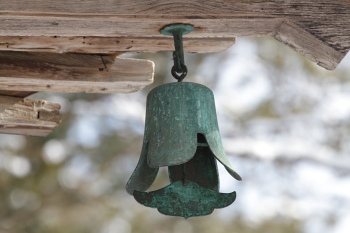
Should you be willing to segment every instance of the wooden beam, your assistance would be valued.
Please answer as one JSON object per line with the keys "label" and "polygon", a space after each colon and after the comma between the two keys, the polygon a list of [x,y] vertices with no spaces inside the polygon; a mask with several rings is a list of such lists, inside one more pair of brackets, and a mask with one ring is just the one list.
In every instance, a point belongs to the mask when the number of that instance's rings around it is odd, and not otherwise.
{"label": "wooden beam", "polygon": [[[350,49],[350,0],[269,0],[213,0],[209,1],[197,0],[133,0],[107,0],[102,3],[92,0],[81,1],[77,0],[64,1],[54,0],[2,0],[0,14],[0,36],[44,36],[77,37],[81,36],[96,37],[137,37],[162,38],[159,34],[159,30],[167,24],[178,23],[189,23],[195,25],[195,31],[184,37],[191,38],[227,38],[243,36],[272,36],[328,69],[334,69],[341,60]],[[328,52],[321,52],[326,46]],[[294,32],[298,33],[297,37]]]}
{"label": "wooden beam", "polygon": [[5,134],[12,134],[34,136],[46,136],[54,130],[58,126],[61,121],[61,116],[59,112],[60,106],[59,104],[54,103],[42,100],[32,100],[13,97],[5,96],[0,96],[0,133]]}
{"label": "wooden beam", "polygon": [[153,81],[154,66],[153,62],[147,60],[129,59],[116,58],[112,56],[72,54],[31,53],[22,52],[0,52],[0,90],[9,90],[31,92],[47,91],[60,92],[76,92],[99,93],[113,93],[120,92],[124,93],[136,91],[152,83]]}
{"label": "wooden beam", "polygon": [[279,26],[274,36],[273,37],[277,40],[287,45],[317,64],[329,70],[334,70],[344,57],[346,54],[338,51],[331,47],[326,45],[323,41],[317,39],[311,34],[305,31],[303,31],[296,25],[292,23],[287,21],[283,21]]}
{"label": "wooden beam", "polygon": [[[113,54],[122,52],[137,53],[153,53],[163,51],[174,51],[174,43],[172,38],[136,38],[114,37],[97,37],[85,36],[71,37],[49,36],[0,36],[0,50],[5,51],[16,51],[39,52],[64,53],[76,53],[99,54]],[[184,50],[188,52],[199,53],[210,53],[221,52],[233,46],[236,38],[200,38],[202,39],[184,38]]]}

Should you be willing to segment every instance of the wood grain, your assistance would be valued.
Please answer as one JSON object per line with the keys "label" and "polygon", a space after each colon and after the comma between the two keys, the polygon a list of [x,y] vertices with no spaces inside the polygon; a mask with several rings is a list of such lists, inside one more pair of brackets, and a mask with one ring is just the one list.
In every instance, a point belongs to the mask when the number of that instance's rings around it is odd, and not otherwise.
{"label": "wood grain", "polygon": [[[0,36],[25,36],[48,37],[52,36],[67,37],[89,37],[162,38],[159,34],[159,29],[168,24],[177,23],[189,23],[195,25],[195,31],[186,36],[190,38],[229,38],[243,36],[276,36],[280,41],[290,46],[328,69],[333,69],[339,62],[339,57],[344,57],[350,48],[350,0],[269,0],[213,0],[209,1],[197,0],[132,0],[106,0],[102,2],[93,0],[72,0],[68,1],[50,0],[2,0],[0,9]],[[330,56],[321,57],[325,46],[330,48],[332,52]],[[296,31],[301,35],[297,37],[292,33]],[[307,38],[304,42],[303,38]]]}
{"label": "wood grain", "polygon": [[77,54],[62,54],[40,53],[12,52],[3,52],[0,52],[0,90],[9,90],[31,92],[45,91],[62,92],[112,93],[120,92],[124,93],[136,91],[153,82],[154,65],[152,61],[133,59],[123,59],[112,56],[87,55]]}
{"label": "wood grain", "polygon": [[[195,31],[185,36],[192,39],[203,38],[211,38],[215,41],[215,37],[231,37],[256,36],[269,36],[277,38],[278,40],[294,49],[298,52],[327,69],[334,69],[346,54],[336,50],[297,25],[282,18],[270,17],[264,17],[260,18],[254,17],[231,17],[225,16],[224,18],[216,17],[209,19],[182,19],[181,23],[189,23],[195,25]],[[107,37],[111,37],[118,33],[118,36],[129,36],[136,37],[145,34],[153,35],[159,37],[158,30],[164,26],[165,19],[154,19],[147,21],[141,18],[117,17],[113,17],[116,21],[100,16],[98,20],[88,25],[85,23],[90,20],[86,16],[74,19],[63,17],[57,19],[44,18],[35,16],[34,18],[28,17],[24,19],[25,24],[21,30],[21,34],[30,37],[30,35],[38,36],[42,34],[42,29],[35,26],[43,22],[47,25],[45,34],[51,37],[55,38],[57,34],[66,37],[71,37],[75,35],[84,38],[83,35],[91,37],[98,34]],[[319,56],[322,54],[325,47],[332,52],[331,60],[328,61],[329,56],[325,57]],[[129,41],[126,48],[133,49],[133,42]],[[161,50],[157,44],[153,43],[154,50]],[[168,20],[169,24],[178,22],[175,19]],[[50,29],[53,22],[56,22],[55,30]],[[3,47],[8,46],[8,42],[3,42]],[[6,30],[1,30],[0,35],[4,34]],[[123,28],[123,31],[117,31],[117,28]],[[44,48],[45,44],[36,47]],[[75,30],[67,30],[67,28],[75,28]],[[18,23],[17,17],[13,24]],[[295,36],[301,39],[295,41]],[[13,35],[14,30],[10,31]],[[131,28],[130,25],[136,25]],[[115,31],[110,29],[115,28]],[[64,46],[66,48],[71,46]]]}
{"label": "wood grain", "polygon": [[0,36],[57,36],[72,37],[76,36],[85,37],[89,36],[106,37],[113,37],[170,38],[160,34],[159,30],[169,24],[180,23],[192,24],[195,26],[195,30],[189,34],[185,35],[184,38],[230,38],[238,36],[249,36],[272,35],[276,28],[281,22],[283,18],[268,16],[250,16],[238,15],[234,16],[230,15],[207,15],[202,17],[173,15],[162,15],[157,17],[157,15],[116,15],[112,16],[96,15],[60,15],[44,14],[40,15],[24,14],[16,15],[4,13],[0,15],[0,21],[6,23],[0,24]]}
{"label": "wood grain", "polygon": [[[172,38],[163,38],[119,37],[94,37],[88,36],[69,37],[47,36],[0,36],[0,50],[5,51],[47,52],[56,53],[76,53],[99,54],[114,54],[130,52],[131,53],[152,53],[164,51],[174,51],[174,43]],[[200,39],[194,38],[184,38],[184,50],[188,52],[197,53],[212,53],[221,52],[233,46],[235,42],[235,38],[204,38]]]}
{"label": "wood grain", "polygon": [[347,54],[340,53],[333,48],[327,45],[322,41],[316,38],[308,32],[302,32],[300,28],[294,24],[288,21],[283,21],[279,26],[274,37],[275,39],[284,43],[309,59],[315,62],[319,65],[329,70],[334,70],[337,66],[345,56]]}
{"label": "wood grain", "polygon": [[42,100],[32,100],[13,97],[5,96],[0,96],[0,133],[5,134],[30,135],[28,136],[46,136],[50,133],[60,124],[62,116],[59,114],[60,105],[58,104]]}
{"label": "wood grain", "polygon": [[[76,37],[82,36],[101,37],[146,37],[159,38],[159,29],[167,24],[176,23],[190,23],[194,25],[196,30],[188,36],[192,38],[252,36],[283,34],[279,30],[278,24],[288,21],[299,28],[298,32],[304,34],[313,36],[315,40],[322,42],[337,52],[335,60],[347,53],[350,47],[350,4],[348,0],[323,1],[313,0],[306,2],[302,0],[291,0],[287,1],[277,0],[266,1],[260,0],[246,0],[242,1],[222,0],[203,1],[199,0],[166,0],[162,1],[150,0],[146,1],[142,0],[129,1],[123,0],[109,0],[102,3],[90,0],[82,1],[74,0],[66,2],[50,0],[30,0],[25,2],[17,0],[3,0],[0,20],[5,23],[0,25],[0,36],[53,36]],[[294,46],[300,52],[316,59],[319,64],[327,68],[334,67],[333,63],[325,63],[326,58],[318,58],[321,48],[316,47],[311,50],[312,46],[308,43],[303,41]],[[288,37],[292,33],[284,33],[284,36],[278,38],[287,45],[295,44],[295,40]]]}

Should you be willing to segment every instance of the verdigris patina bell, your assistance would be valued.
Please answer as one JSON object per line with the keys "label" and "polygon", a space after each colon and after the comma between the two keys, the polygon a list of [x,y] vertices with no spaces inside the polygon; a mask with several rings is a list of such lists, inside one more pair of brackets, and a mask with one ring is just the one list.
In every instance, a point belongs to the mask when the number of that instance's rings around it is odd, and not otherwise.
{"label": "verdigris patina bell", "polygon": [[[133,195],[138,202],[146,206],[156,208],[163,214],[183,217],[200,216],[212,213],[215,208],[225,207],[233,203],[236,197],[236,193],[219,193],[219,181],[216,159],[223,164],[232,177],[241,180],[240,176],[234,171],[224,151],[218,127],[213,93],[208,87],[199,84],[187,82],[177,82],[163,85],[155,88],[148,94],[147,101],[144,141],[140,159],[136,168],[126,186],[128,193]],[[145,192],[155,180],[159,167],[168,166],[170,180],[171,184],[161,189],[149,193]]]}

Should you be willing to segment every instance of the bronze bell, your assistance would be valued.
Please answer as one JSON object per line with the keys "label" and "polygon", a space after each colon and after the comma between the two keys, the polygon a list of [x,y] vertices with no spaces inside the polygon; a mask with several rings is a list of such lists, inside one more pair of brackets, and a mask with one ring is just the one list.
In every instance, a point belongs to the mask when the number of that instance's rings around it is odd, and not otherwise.
{"label": "bronze bell", "polygon": [[[225,207],[233,203],[236,197],[236,193],[219,193],[219,180],[216,160],[222,163],[231,176],[238,180],[242,179],[233,169],[224,151],[218,127],[213,93],[208,87],[199,84],[187,82],[177,82],[156,87],[147,96],[145,131],[141,156],[136,168],[126,186],[127,192],[133,195],[138,202],[146,206],[157,208],[163,214],[183,217],[200,216],[212,213],[215,208]],[[159,167],[168,166],[170,185],[158,190],[149,193],[145,192],[155,180]]]}

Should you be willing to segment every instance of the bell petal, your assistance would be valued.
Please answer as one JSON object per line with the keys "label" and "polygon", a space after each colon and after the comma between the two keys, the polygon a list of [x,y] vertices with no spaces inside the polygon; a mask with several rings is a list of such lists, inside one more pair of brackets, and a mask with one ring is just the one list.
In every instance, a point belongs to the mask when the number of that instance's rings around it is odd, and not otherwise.
{"label": "bell petal", "polygon": [[206,143],[207,146],[198,146],[196,152],[194,156],[191,160],[184,164],[180,165],[171,166],[168,168],[169,172],[169,178],[171,183],[178,181],[182,181],[183,179],[187,179],[192,181],[198,184],[204,188],[213,190],[219,192],[219,179],[216,159]]}
{"label": "bell petal", "polygon": [[197,127],[195,122],[193,120],[196,114],[196,99],[193,98],[192,93],[197,88],[193,88],[193,85],[185,85],[182,83],[170,83],[155,88],[147,95],[146,120],[146,127],[145,132],[150,140],[149,151],[147,156],[149,167],[155,167],[179,165],[188,161],[194,156],[197,144],[195,135]]}
{"label": "bell petal", "polygon": [[162,85],[153,89],[147,96],[146,121],[145,134],[149,140],[149,148],[147,158],[149,166],[155,168],[155,167],[179,165],[187,162],[194,156],[197,146],[197,133],[206,134],[210,132],[218,130],[214,99],[212,91],[208,88],[200,84],[185,82],[178,82]]}
{"label": "bell petal", "polygon": [[126,185],[126,189],[129,194],[132,195],[134,191],[135,190],[144,191],[148,189],[154,181],[158,172],[159,168],[152,168],[148,166],[146,156],[148,148],[148,143],[149,142],[145,141],[144,142],[140,158],[138,163],[132,175],[129,179]]}
{"label": "bell petal", "polygon": [[157,208],[158,211],[166,215],[176,216],[180,216],[187,218],[194,216],[201,216],[211,214],[215,208],[223,208],[233,203],[236,198],[236,192],[228,193],[219,193],[212,190],[206,189],[195,183],[189,180],[186,180],[186,186],[180,181],[175,182],[161,189],[148,193],[146,192],[134,191],[134,197],[139,203],[149,207]]}
{"label": "bell petal", "polygon": [[197,134],[203,134],[207,140],[211,150],[216,157],[225,167],[230,174],[239,181],[241,178],[234,170],[228,160],[224,151],[222,144],[218,126],[213,93],[210,89],[200,84],[185,82],[178,82],[176,83],[171,83],[159,86],[155,88],[148,94],[147,98],[145,136],[149,143],[146,156],[149,167],[154,168],[165,166],[173,166],[183,164],[189,161],[195,154],[197,147]]}
{"label": "bell petal", "polygon": [[238,180],[242,180],[242,179],[239,174],[235,172],[231,164],[228,159],[224,150],[219,132],[220,131],[213,131],[213,132],[206,134],[205,135],[206,139],[211,151],[212,151],[215,156],[225,167],[231,176]]}

